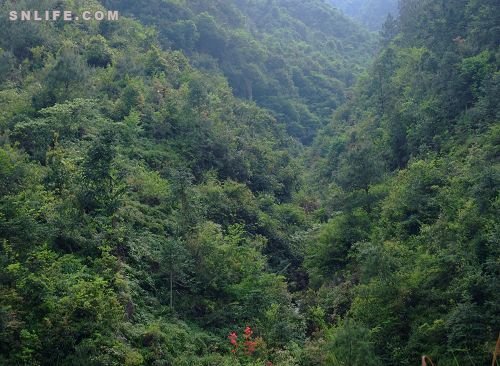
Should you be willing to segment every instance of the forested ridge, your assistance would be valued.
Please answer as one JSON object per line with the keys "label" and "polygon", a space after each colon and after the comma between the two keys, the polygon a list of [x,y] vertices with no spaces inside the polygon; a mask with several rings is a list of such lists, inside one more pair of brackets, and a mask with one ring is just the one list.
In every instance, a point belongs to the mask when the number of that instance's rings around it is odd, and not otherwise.
{"label": "forested ridge", "polygon": [[[398,13],[386,20],[378,36],[370,34],[323,0],[173,0],[131,1],[9,0],[0,4],[0,292],[0,365],[305,365],[416,365],[425,354],[437,365],[490,365],[500,328],[499,245],[500,47],[500,6],[496,0],[401,0]],[[13,9],[106,9],[120,10],[120,21],[14,22],[3,16]]]}

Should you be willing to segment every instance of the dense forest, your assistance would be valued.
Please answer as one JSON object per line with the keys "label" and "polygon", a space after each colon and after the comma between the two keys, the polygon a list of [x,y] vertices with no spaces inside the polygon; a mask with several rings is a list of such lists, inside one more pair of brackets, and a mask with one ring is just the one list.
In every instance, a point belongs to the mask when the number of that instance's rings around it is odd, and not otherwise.
{"label": "dense forest", "polygon": [[346,101],[346,91],[373,56],[376,44],[372,36],[351,22],[322,0],[301,1],[239,0],[232,1],[222,0],[196,0],[183,2],[159,0],[126,1],[118,0],[105,0],[104,5],[139,18],[143,23],[156,27],[161,45],[165,48],[182,51],[189,59],[191,64],[208,73],[222,73],[228,81],[235,96],[248,100],[254,100],[258,105],[271,111],[274,117],[285,122],[287,134],[309,145],[318,128],[326,125],[333,111]]}
{"label": "dense forest", "polygon": [[[392,16],[380,19],[394,3],[379,1],[343,1],[351,10],[336,10],[333,0],[42,0],[6,0],[0,3],[0,310],[0,365],[124,365],[225,366],[417,365],[424,354],[438,366],[490,365],[500,329],[500,200],[500,5],[497,0],[401,0]],[[119,21],[9,21],[8,11],[25,9],[120,10]],[[369,20],[358,18],[372,33],[346,16],[370,14]]]}

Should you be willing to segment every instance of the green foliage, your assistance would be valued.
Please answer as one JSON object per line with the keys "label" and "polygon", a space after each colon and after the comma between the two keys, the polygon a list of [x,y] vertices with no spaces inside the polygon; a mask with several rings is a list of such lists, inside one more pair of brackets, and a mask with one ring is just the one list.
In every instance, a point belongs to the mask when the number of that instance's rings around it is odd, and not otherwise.
{"label": "green foliage", "polygon": [[109,7],[137,17],[147,23],[152,23],[160,29],[159,40],[165,45],[182,51],[189,55],[194,64],[213,73],[221,71],[228,80],[236,96],[250,100],[255,100],[257,104],[270,110],[280,123],[284,124],[289,134],[305,143],[310,143],[318,128],[325,124],[333,110],[345,100],[345,89],[352,85],[355,77],[365,65],[364,59],[370,55],[374,38],[343,17],[322,1],[312,1],[305,5],[302,1],[235,1],[219,0],[208,3],[203,1],[186,2],[170,1],[147,1],[125,2],[107,0],[102,2]]}
{"label": "green foliage", "polygon": [[[369,71],[352,87],[371,56],[375,39],[323,1],[245,0],[77,1],[2,1],[0,12],[41,7],[103,10],[102,4],[122,12],[119,22],[15,22],[0,18],[0,186],[0,364],[11,365],[379,365],[413,365],[426,353],[441,365],[487,364],[499,329],[498,226],[500,64],[497,37],[499,7],[494,0],[402,0],[400,18],[388,18],[382,32],[381,49]],[[247,328],[254,330],[255,352],[235,351],[227,335]]]}
{"label": "green foliage", "polygon": [[377,365],[381,362],[376,355],[373,345],[369,342],[368,338],[369,334],[368,330],[347,319],[343,324],[330,330],[327,334],[326,341],[324,348],[326,355],[325,359],[326,363],[333,365]]}
{"label": "green foliage", "polygon": [[[291,203],[300,176],[295,159],[301,146],[286,135],[284,128],[270,113],[249,102],[236,99],[223,76],[195,69],[184,53],[162,49],[153,30],[125,17],[115,23],[46,23],[33,26],[40,34],[30,33],[19,24],[0,22],[0,27],[13,34],[18,30],[26,34],[2,43],[0,102],[3,113],[0,119],[0,264],[0,364],[121,365],[167,364],[182,365],[235,364],[227,343],[227,333],[235,326],[244,327],[250,323],[268,342],[258,360],[243,360],[244,364],[263,362],[290,344],[304,342],[302,317],[295,312],[284,274],[275,273],[264,253],[272,256],[278,245],[287,246],[287,239],[306,226],[303,211]],[[202,12],[191,20],[178,20],[172,30],[177,48],[195,48],[204,36],[229,41],[247,57],[258,44],[246,45],[249,33],[228,35],[214,16]],[[271,197],[268,205],[259,204],[259,196]],[[283,261],[292,261],[289,250],[281,253]],[[15,4],[2,4],[2,11]],[[87,6],[100,8],[96,2]],[[286,315],[286,322],[277,315]]]}
{"label": "green foliage", "polygon": [[322,226],[320,231],[317,236],[308,248],[304,264],[309,270],[311,277],[312,283],[321,283],[321,279],[328,278],[342,277],[341,273],[349,262],[348,256],[352,246],[358,242],[365,240],[368,236],[369,220],[368,215],[362,210],[357,210],[351,213],[343,214],[334,217],[326,224]]}
{"label": "green foliage", "polygon": [[[489,42],[489,30],[481,27],[477,21],[490,22],[497,16],[480,12],[476,1],[407,1],[400,1],[401,16],[391,29],[386,29],[385,46],[373,64],[371,74],[360,81],[353,101],[337,111],[331,124],[321,131],[313,146],[308,161],[314,166],[309,190],[318,193],[324,207],[320,217],[332,217],[309,236],[313,244],[303,263],[320,294],[330,287],[343,301],[333,309],[324,308],[326,316],[345,315],[365,330],[373,344],[372,351],[356,352],[347,362],[362,353],[370,355],[377,364],[412,365],[425,353],[441,365],[477,364],[490,362],[498,327],[497,286],[498,280],[496,239],[498,223],[498,159],[493,154],[492,137],[498,130],[498,102],[495,107],[490,103],[498,69],[498,46]],[[322,324],[312,314],[310,324],[318,332],[314,347],[320,347],[322,340],[317,324]],[[364,220],[358,224],[346,220],[364,211]],[[323,303],[306,297],[305,310]],[[490,9],[491,4],[486,1],[481,9]]]}
{"label": "green foliage", "polygon": [[91,38],[87,47],[86,55],[87,59],[87,63],[91,66],[98,67],[105,67],[109,66],[112,62],[112,54],[110,49],[105,38],[99,35]]}

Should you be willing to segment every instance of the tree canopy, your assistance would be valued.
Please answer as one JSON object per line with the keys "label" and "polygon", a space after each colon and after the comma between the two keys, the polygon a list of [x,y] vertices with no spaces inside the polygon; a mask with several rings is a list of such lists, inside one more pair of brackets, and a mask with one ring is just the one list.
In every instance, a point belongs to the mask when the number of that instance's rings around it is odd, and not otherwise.
{"label": "tree canopy", "polygon": [[378,35],[365,30],[324,0],[162,0],[134,1],[6,0],[0,6],[0,14],[23,9],[120,10],[119,21],[12,21],[0,16],[0,242],[0,365],[229,365],[233,366],[414,365],[426,354],[438,365],[488,364],[491,360],[499,330],[499,183],[500,7],[496,0],[401,0],[399,13],[387,18]]}

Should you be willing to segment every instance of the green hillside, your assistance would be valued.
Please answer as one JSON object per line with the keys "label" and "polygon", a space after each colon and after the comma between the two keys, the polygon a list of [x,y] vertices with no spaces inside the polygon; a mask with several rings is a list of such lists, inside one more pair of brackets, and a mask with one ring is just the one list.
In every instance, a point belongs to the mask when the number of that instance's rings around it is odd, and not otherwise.
{"label": "green hillside", "polygon": [[[147,1],[7,0],[0,4],[0,316],[0,365],[128,365],[219,366],[416,365],[425,354],[438,366],[490,364],[500,326],[498,187],[499,183],[500,7],[496,0],[402,0],[400,17],[386,23],[378,40],[322,0],[153,0]],[[14,9],[120,10],[120,21],[10,21],[7,14]]]}
{"label": "green hillside", "polygon": [[375,44],[374,37],[366,33],[322,0],[254,0],[178,1],[174,0],[130,1],[107,0],[103,2],[110,8],[119,10],[157,28],[159,32],[159,40],[164,47],[182,51],[188,55],[192,64],[211,73],[224,73],[236,96],[249,100],[255,100],[259,106],[269,109],[279,121],[285,123],[288,134],[309,144],[318,128],[325,125],[334,110],[345,101],[347,90],[372,57]]}
{"label": "green hillside", "polygon": [[[490,364],[499,326],[499,261],[498,222],[500,85],[499,4],[494,1],[402,1],[402,12],[397,27],[401,30],[378,55],[368,75],[362,78],[352,101],[339,109],[329,126],[320,132],[307,160],[313,167],[309,192],[322,203],[322,218],[328,221],[319,228],[307,247],[304,264],[316,289],[317,299],[312,303],[327,309],[326,314],[350,320],[337,326],[329,336],[340,349],[350,328],[359,329],[371,345],[378,364],[414,365],[422,354],[429,354],[438,365]],[[325,292],[342,299],[333,306],[322,300]]]}

